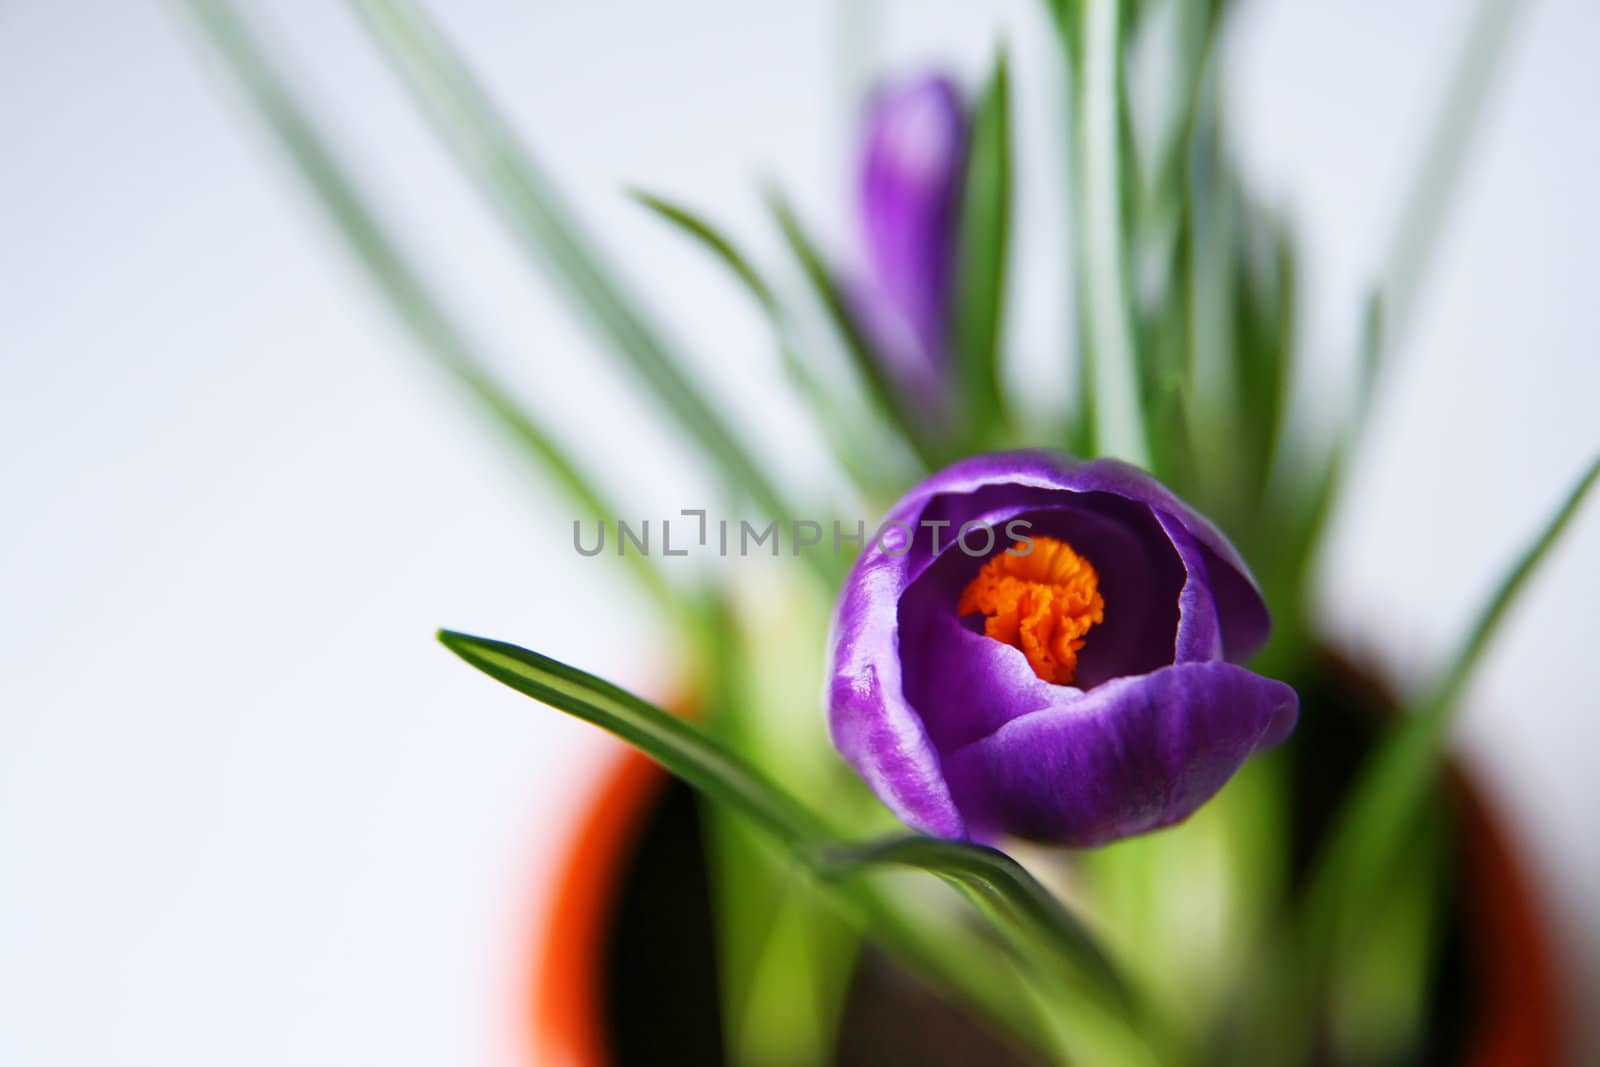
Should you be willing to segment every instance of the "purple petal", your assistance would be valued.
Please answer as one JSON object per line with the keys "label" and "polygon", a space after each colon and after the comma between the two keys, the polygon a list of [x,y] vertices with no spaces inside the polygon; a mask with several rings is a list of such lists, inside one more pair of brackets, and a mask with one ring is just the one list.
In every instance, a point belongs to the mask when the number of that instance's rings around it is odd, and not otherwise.
{"label": "purple petal", "polygon": [[986,737],[944,756],[943,768],[970,831],[981,837],[1003,832],[1060,845],[1088,847],[1173,824],[1185,818],[1216,793],[1253,752],[1283,740],[1297,718],[1297,698],[1291,687],[1223,662],[1176,664],[1147,675],[1115,680],[1086,693],[1068,692],[1053,706],[1018,717]]}
{"label": "purple petal", "polygon": [[891,355],[914,356],[929,367],[943,367],[955,262],[956,216],[966,154],[966,119],[956,87],[944,77],[928,77],[882,88],[869,103],[859,189],[861,222],[871,275],[857,302],[870,305],[864,318],[876,339],[889,345]]}
{"label": "purple petal", "polygon": [[[842,592],[831,631],[829,659],[832,669],[828,689],[831,734],[835,746],[879,797],[902,821],[925,832],[946,837],[965,837],[965,825],[945,783],[938,756],[919,717],[905,701],[902,690],[897,611],[907,580],[906,558],[869,546],[854,566]],[[914,521],[921,500],[912,509],[902,504],[885,521]]]}
{"label": "purple petal", "polygon": [[1114,459],[1080,461],[1062,453],[1043,450],[1023,450],[974,456],[958,462],[925,479],[902,499],[903,506],[945,495],[990,493],[986,500],[1022,502],[1041,500],[1026,493],[1032,489],[1103,492],[1148,505],[1194,538],[1218,607],[1217,625],[1225,657],[1233,662],[1247,658],[1264,643],[1270,631],[1270,615],[1248,568],[1226,537],[1208,520],[1143,471]]}
{"label": "purple petal", "polygon": [[[870,543],[848,577],[835,618],[831,652],[830,723],[836,746],[894,813],[918,829],[948,837],[1005,830],[1071,843],[1103,840],[1176,821],[1213,793],[1254,748],[1282,737],[1294,720],[1294,695],[1287,687],[1213,661],[1220,656],[1245,656],[1264,640],[1269,625],[1265,607],[1237,552],[1213,526],[1144,473],[1111,460],[1082,463],[1057,453],[1027,451],[974,457],[944,469],[909,491],[886,520],[914,532],[910,546],[887,552]],[[1001,526],[1017,517],[1035,523],[1029,534],[1061,537],[1086,556],[1099,572],[1107,612],[1080,654],[1076,688],[1039,680],[1020,651],[981,635],[980,619],[956,617],[954,605],[983,561],[950,547],[964,522]],[[1036,734],[1068,736],[1085,748],[1042,747],[1041,769],[1026,770],[1023,754]],[[1036,777],[1076,758],[1083,781],[1072,789],[1049,791]],[[950,524],[937,533],[919,524],[926,519]],[[991,551],[1004,551],[1010,541],[1001,536]],[[1012,773],[1021,784],[1013,791],[1005,783]]]}
{"label": "purple petal", "polygon": [[[962,592],[986,560],[950,548],[913,582],[900,603],[900,654],[905,674],[905,696],[921,717],[937,750],[944,752],[981,737],[1016,716],[1056,702],[1061,688],[1038,678],[1020,650],[982,635],[980,618],[959,619],[953,612]],[[1181,593],[1187,576],[1171,542],[1149,509],[1120,498],[1097,494],[1070,494],[1073,504],[995,516],[1007,521],[1016,516],[1031,523],[1030,535],[1056,537],[1070,544],[1096,567],[1106,605],[1105,621],[1095,627],[1079,657],[1075,686],[1086,689],[1117,676],[1146,673],[1173,662]],[[997,552],[1010,547],[997,541]]]}

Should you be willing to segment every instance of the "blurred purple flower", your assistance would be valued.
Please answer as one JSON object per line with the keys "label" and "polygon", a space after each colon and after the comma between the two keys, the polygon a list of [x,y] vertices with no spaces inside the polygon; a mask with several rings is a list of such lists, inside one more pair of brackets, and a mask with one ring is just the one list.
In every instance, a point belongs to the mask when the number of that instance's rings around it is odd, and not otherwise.
{"label": "blurred purple flower", "polygon": [[1209,522],[1144,473],[1115,461],[1080,462],[1057,452],[987,454],[959,462],[923,481],[900,501],[848,577],[834,618],[829,695],[833,742],[888,807],[916,829],[946,837],[1013,835],[1070,846],[1091,846],[1179,822],[1217,792],[1253,752],[1283,740],[1297,720],[1297,698],[1291,687],[1233,665],[1263,644],[1271,625],[1249,570],[1226,539]]}
{"label": "blurred purple flower", "polygon": [[911,396],[917,409],[939,411],[947,401],[946,383],[959,202],[967,149],[967,116],[955,85],[946,77],[931,75],[881,87],[869,101],[858,186],[860,220],[868,269],[850,288],[853,309],[862,328],[897,385]]}

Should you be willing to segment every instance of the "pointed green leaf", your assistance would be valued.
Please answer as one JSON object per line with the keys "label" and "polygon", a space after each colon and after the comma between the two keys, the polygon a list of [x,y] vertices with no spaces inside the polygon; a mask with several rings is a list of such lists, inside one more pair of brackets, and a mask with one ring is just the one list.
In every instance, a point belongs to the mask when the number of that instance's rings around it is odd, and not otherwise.
{"label": "pointed green leaf", "polygon": [[1433,126],[1418,169],[1407,192],[1388,256],[1384,295],[1393,343],[1403,343],[1419,289],[1450,211],[1493,86],[1513,41],[1518,19],[1531,5],[1511,0],[1482,0],[1453,68],[1449,83],[1439,97],[1441,110]]}
{"label": "pointed green leaf", "polygon": [[1078,262],[1090,394],[1084,398],[1086,413],[1096,436],[1096,454],[1112,455],[1146,469],[1150,464],[1148,437],[1139,384],[1139,360],[1134,331],[1124,207],[1125,142],[1123,120],[1126,110],[1122,30],[1123,8],[1121,0],[1083,0],[1078,6],[1080,23],[1074,39],[1082,59],[1076,66],[1074,161],[1079,208],[1074,220],[1079,243]]}
{"label": "pointed green leaf", "polygon": [[[1456,60],[1418,169],[1408,187],[1388,253],[1383,279],[1367,303],[1355,398],[1339,448],[1341,453],[1350,454],[1359,444],[1369,422],[1370,410],[1391,354],[1405,338],[1428,269],[1458,189],[1496,78],[1515,38],[1518,18],[1527,6],[1507,0],[1482,0]],[[1336,496],[1343,486],[1337,480],[1330,487]],[[1335,461],[1344,466],[1343,454]]]}
{"label": "pointed green leaf", "polygon": [[777,314],[778,303],[772,290],[750,262],[717,227],[693,211],[647,192],[636,190],[631,194],[640,203],[664,218],[695,239],[712,252],[734,273],[769,314]]}
{"label": "pointed green leaf", "polygon": [[1308,961],[1319,971],[1338,939],[1341,925],[1363,915],[1407,860],[1405,844],[1414,833],[1436,775],[1451,723],[1469,678],[1521,592],[1570,523],[1600,475],[1600,459],[1594,459],[1538,536],[1503,578],[1437,683],[1374,755],[1351,792],[1315,871],[1307,902],[1306,929]]}
{"label": "pointed green leaf", "polygon": [[887,374],[883,361],[859,326],[842,290],[815,241],[809,236],[785,198],[775,190],[769,194],[769,206],[785,239],[822,305],[875,404],[896,428],[926,469],[935,469],[942,465],[940,452],[915,412],[910,411]]}
{"label": "pointed green leaf", "polygon": [[[685,375],[681,360],[646,317],[572,217],[553,186],[472,79],[470,73],[431,24],[409,0],[352,0],[393,66],[424,107],[438,132],[502,214],[525,250],[541,265],[546,266],[617,352],[731,482],[771,516],[784,521],[796,515],[724,421]],[[829,561],[823,553],[805,555],[831,580]]]}
{"label": "pointed green leaf", "polygon": [[[387,303],[436,365],[457,381],[506,434],[556,483],[582,515],[600,519],[620,513],[604,500],[590,478],[490,372],[466,334],[435,297],[424,278],[362,196],[345,166],[333,153],[246,26],[225,0],[189,0],[189,10],[249,97]],[[669,613],[677,609],[677,596],[653,560],[637,553],[627,557],[642,585]]]}
{"label": "pointed green leaf", "polygon": [[1048,944],[1084,978],[1113,994],[1125,1009],[1134,1007],[1134,997],[1091,932],[1011,856],[992,848],[963,841],[952,841],[923,836],[908,836],[847,848],[832,848],[818,857],[824,876],[837,878],[872,866],[902,866],[929,872],[978,894],[987,903],[998,908],[1026,942]]}
{"label": "pointed green leaf", "polygon": [[993,437],[994,428],[1005,423],[1005,410],[1000,380],[1000,349],[1004,315],[1012,192],[1012,161],[1009,76],[1006,55],[1002,50],[975,108],[962,196],[955,332],[961,399],[977,448]]}
{"label": "pointed green leaf", "polygon": [[449,631],[439,631],[439,640],[459,657],[500,682],[550,706],[601,727],[633,745],[714,802],[739,812],[785,843],[816,841],[824,835],[821,823],[746,762],[690,724],[606,681],[516,645]]}
{"label": "pointed green leaf", "polygon": [[789,319],[770,285],[751,262],[721,230],[704,217],[683,206],[643,192],[634,193],[637,200],[712,252],[749,291],[766,315],[773,330],[784,371],[806,403],[841,467],[868,496],[894,496],[908,479],[884,435],[865,435],[861,421],[827,388],[797,351]]}
{"label": "pointed green leaf", "polygon": [[[441,630],[439,640],[468,663],[519,692],[610,731],[636,747],[712,801],[747,818],[777,839],[799,860],[828,879],[840,879],[857,869],[890,863],[935,872],[973,890],[989,905],[1000,932],[1024,961],[1037,961],[1040,947],[1059,954],[1097,997],[1121,1003],[1129,997],[1128,989],[1084,929],[1019,865],[995,850],[926,838],[914,838],[858,849],[832,837],[825,818],[781,790],[758,769],[692,725],[603,680],[517,645]],[[994,1003],[994,990],[974,989],[961,970],[925,939],[922,929],[881,896],[861,889],[851,898],[867,911],[876,933],[897,950],[931,969],[1031,1037],[1028,1026],[1017,1019],[1015,1007]]]}

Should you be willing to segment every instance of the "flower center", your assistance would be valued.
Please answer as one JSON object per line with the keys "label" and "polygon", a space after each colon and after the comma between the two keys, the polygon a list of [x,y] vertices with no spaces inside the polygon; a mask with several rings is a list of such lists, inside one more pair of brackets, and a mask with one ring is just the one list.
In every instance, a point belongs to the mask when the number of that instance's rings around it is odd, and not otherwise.
{"label": "flower center", "polygon": [[1104,602],[1098,590],[1098,576],[1093,566],[1064,541],[1036,535],[1027,554],[1013,554],[1026,546],[1022,540],[988,560],[963,591],[957,610],[963,616],[981,612],[985,617],[985,635],[1021,650],[1036,674],[1050,683],[1064,685],[1071,683],[1086,633],[1104,618]]}

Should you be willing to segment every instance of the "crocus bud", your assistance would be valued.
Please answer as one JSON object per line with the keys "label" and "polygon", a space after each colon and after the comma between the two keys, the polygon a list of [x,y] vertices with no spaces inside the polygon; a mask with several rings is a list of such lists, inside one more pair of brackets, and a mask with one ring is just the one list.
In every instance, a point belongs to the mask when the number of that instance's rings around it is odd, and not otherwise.
{"label": "crocus bud", "polygon": [[1084,463],[1051,451],[972,456],[934,474],[905,495],[850,571],[834,617],[829,688],[832,737],[837,747],[890,809],[911,826],[933,835],[986,839],[1005,834],[1083,848],[1170,825],[1188,816],[1222,787],[1252,753],[1282,741],[1296,722],[1298,698],[1290,687],[1235,665],[1262,645],[1270,629],[1267,609],[1245,563],[1211,523],[1147,475],[1110,459]]}
{"label": "crocus bud", "polygon": [[856,287],[856,312],[893,380],[924,409],[943,406],[945,399],[959,204],[967,147],[967,118],[955,85],[943,76],[929,76],[883,86],[869,102],[859,178],[859,210],[868,270]]}

